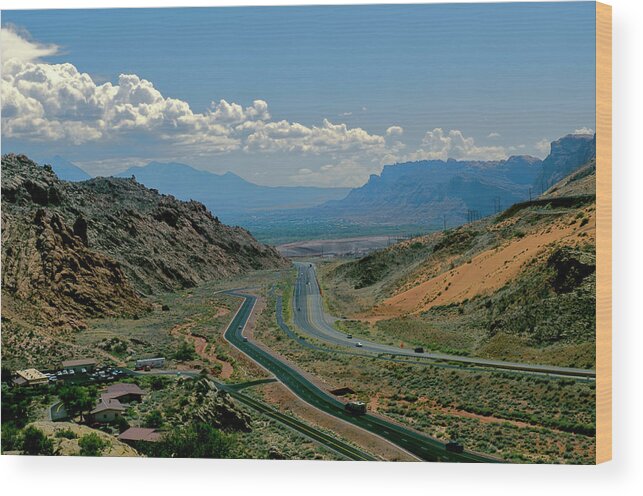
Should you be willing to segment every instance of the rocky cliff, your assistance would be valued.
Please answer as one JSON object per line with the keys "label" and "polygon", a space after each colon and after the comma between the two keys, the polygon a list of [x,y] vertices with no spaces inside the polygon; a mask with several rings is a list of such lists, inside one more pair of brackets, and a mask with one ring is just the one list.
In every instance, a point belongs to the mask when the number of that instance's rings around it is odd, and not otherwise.
{"label": "rocky cliff", "polygon": [[[36,348],[54,344],[47,342],[52,333],[84,328],[83,319],[106,316],[135,316],[150,308],[143,295],[194,286],[205,281],[236,275],[254,269],[267,269],[283,266],[286,262],[273,248],[260,244],[244,229],[224,225],[200,203],[180,201],[147,188],[131,179],[98,178],[78,183],[60,181],[50,167],[40,167],[23,155],[4,155],[2,159],[2,294],[3,344],[10,348],[29,348],[37,357]],[[48,328],[41,338],[33,335],[32,325]]]}

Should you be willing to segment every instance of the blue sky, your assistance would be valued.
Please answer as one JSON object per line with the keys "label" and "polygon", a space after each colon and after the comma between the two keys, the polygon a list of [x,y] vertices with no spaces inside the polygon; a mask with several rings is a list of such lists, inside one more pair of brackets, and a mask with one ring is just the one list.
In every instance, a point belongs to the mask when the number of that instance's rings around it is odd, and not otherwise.
{"label": "blue sky", "polygon": [[[60,154],[94,174],[107,174],[152,160],[178,160],[216,173],[231,170],[252,181],[265,184],[359,185],[386,163],[427,158],[495,159],[514,154],[545,155],[547,142],[574,131],[594,128],[595,110],[594,2],[561,3],[416,5],[317,7],[107,10],[3,11],[3,151],[19,151],[42,157]],[[15,60],[9,71],[5,48]]]}

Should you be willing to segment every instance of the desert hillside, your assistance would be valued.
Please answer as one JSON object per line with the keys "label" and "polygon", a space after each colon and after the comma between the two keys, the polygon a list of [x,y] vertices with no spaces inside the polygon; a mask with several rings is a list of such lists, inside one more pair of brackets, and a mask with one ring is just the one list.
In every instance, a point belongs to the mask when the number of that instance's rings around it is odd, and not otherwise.
{"label": "desert hillside", "polygon": [[146,188],[132,179],[99,178],[77,183],[60,181],[49,167],[41,167],[22,155],[5,155],[2,160],[2,305],[4,358],[27,353],[41,357],[51,353],[43,353],[43,348],[58,354],[66,341],[56,339],[56,334],[82,329],[86,318],[113,316],[137,316],[150,308],[143,295],[195,286],[202,282],[243,273],[253,269],[281,267],[286,262],[273,248],[260,244],[244,229],[224,225],[198,202],[182,202]]}
{"label": "desert hillside", "polygon": [[339,324],[398,344],[419,345],[442,351],[588,367],[593,364],[595,315],[595,162],[592,158],[588,163],[575,170],[535,200],[516,204],[502,213],[449,230],[411,239],[352,262],[326,268],[324,283],[336,313],[349,317],[348,322]]}

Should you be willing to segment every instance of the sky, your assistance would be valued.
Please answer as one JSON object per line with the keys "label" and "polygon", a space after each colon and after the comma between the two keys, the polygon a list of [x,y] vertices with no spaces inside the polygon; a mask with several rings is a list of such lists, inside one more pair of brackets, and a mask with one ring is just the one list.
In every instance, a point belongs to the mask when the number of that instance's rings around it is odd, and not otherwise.
{"label": "sky", "polygon": [[424,159],[461,159],[496,160],[521,153],[545,157],[551,141],[569,133],[591,132],[595,125],[595,7],[593,2],[547,3],[394,5],[298,7],[3,11],[0,45],[2,50],[2,152],[21,152],[41,160],[59,154],[94,175],[109,175],[153,160],[182,162],[213,173],[233,172],[253,182],[268,185],[360,186],[387,164]]}

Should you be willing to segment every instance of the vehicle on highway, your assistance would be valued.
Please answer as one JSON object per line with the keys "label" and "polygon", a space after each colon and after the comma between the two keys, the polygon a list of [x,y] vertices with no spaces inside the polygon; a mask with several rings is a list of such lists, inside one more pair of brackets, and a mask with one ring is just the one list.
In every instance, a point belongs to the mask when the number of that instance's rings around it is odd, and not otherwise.
{"label": "vehicle on highway", "polygon": [[360,348],[364,346],[363,345],[361,342],[357,342],[356,341],[355,346]]}
{"label": "vehicle on highway", "polygon": [[447,442],[444,448],[448,451],[456,453],[462,453],[464,452],[464,448],[462,444],[454,440],[450,440],[452,441]]}
{"label": "vehicle on highway", "polygon": [[414,350],[415,353],[424,353],[424,348],[422,347],[416,347]]}
{"label": "vehicle on highway", "polygon": [[244,342],[247,342],[248,340],[248,338],[244,336],[243,339]]}
{"label": "vehicle on highway", "polygon": [[353,338],[352,334],[348,334],[347,337],[347,339],[352,339]]}
{"label": "vehicle on highway", "polygon": [[366,414],[366,405],[364,402],[360,401],[351,401],[345,405],[345,410],[348,412],[355,414],[361,415]]}

